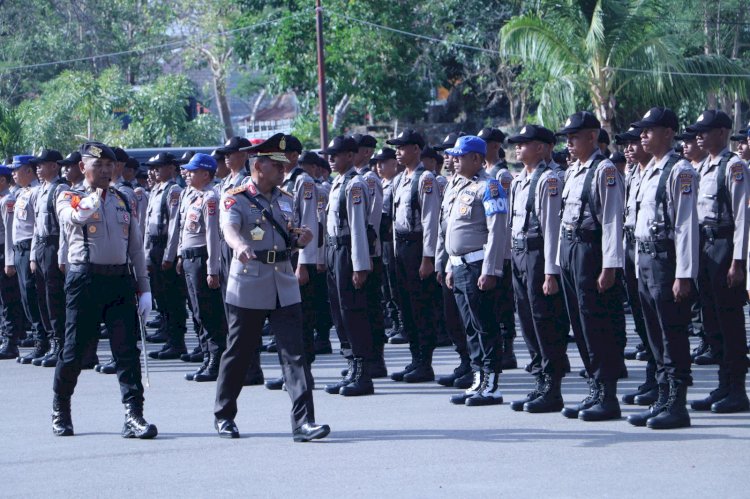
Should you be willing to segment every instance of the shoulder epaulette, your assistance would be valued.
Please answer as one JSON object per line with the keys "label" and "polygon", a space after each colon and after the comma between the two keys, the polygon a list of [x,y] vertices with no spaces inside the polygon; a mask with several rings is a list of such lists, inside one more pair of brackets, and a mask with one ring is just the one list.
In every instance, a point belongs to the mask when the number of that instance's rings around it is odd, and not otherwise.
{"label": "shoulder epaulette", "polygon": [[290,197],[293,197],[293,195],[287,191],[282,189],[279,189],[281,193],[286,195]]}
{"label": "shoulder epaulette", "polygon": [[231,195],[235,195],[240,194],[248,190],[248,189],[247,185],[240,185],[242,186],[235,187],[226,191],[227,194]]}

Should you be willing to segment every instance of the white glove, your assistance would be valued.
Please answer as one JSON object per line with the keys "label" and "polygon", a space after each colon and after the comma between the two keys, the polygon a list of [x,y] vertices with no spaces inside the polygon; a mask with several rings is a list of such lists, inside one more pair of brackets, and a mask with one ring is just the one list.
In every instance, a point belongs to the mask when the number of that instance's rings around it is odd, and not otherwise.
{"label": "white glove", "polygon": [[77,212],[79,221],[84,222],[88,220],[98,209],[100,204],[101,197],[96,191],[90,195],[82,199],[79,204],[77,208]]}
{"label": "white glove", "polygon": [[151,292],[145,292],[140,294],[138,300],[138,306],[137,311],[139,316],[145,320],[148,316],[152,310],[152,296]]}

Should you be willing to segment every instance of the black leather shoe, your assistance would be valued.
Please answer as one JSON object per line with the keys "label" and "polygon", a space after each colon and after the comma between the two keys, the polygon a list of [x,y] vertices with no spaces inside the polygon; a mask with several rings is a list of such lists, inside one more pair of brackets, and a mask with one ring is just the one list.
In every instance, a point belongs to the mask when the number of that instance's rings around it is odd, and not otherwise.
{"label": "black leather shoe", "polygon": [[38,365],[45,367],[55,367],[57,363],[58,357],[62,349],[62,342],[58,340],[53,339],[51,342],[51,346],[49,352],[40,360]]}
{"label": "black leather shoe", "polygon": [[638,386],[636,391],[624,394],[621,398],[621,400],[624,404],[631,405],[636,405],[636,400],[637,397],[641,397],[641,402],[651,399],[648,403],[639,403],[638,405],[651,405],[656,399],[658,385],[652,381]]}
{"label": "black leather shoe", "polygon": [[161,326],[162,322],[162,318],[159,314],[155,319],[147,321],[146,323],[146,327],[154,329],[162,327]]}
{"label": "black leather shoe", "polygon": [[280,390],[282,389],[284,384],[284,379],[282,375],[281,377],[270,379],[265,381],[264,386],[269,390]]}
{"label": "black leather shoe", "polygon": [[660,412],[647,420],[647,426],[653,430],[682,428],[691,426],[690,418],[686,406],[686,401],[687,385],[683,382],[673,379],[669,379],[669,394],[667,402]]}
{"label": "black leather shoe", "polygon": [[174,346],[171,345],[166,348],[158,353],[158,360],[172,360],[179,359],[181,355],[185,354],[187,352],[186,348],[184,344],[180,345]]}
{"label": "black leather shoe", "polygon": [[208,354],[209,360],[206,369],[199,373],[196,373],[194,377],[194,381],[199,382],[211,382],[216,381],[218,377],[221,354]]}
{"label": "black leather shoe", "polygon": [[456,379],[453,384],[453,387],[466,390],[472,386],[474,379],[473,372],[469,370],[469,372],[462,376]]}
{"label": "black leather shoe", "polygon": [[150,343],[155,343],[159,344],[162,343],[166,343],[169,339],[166,331],[160,330],[155,333],[151,335],[146,335],[146,341]]}
{"label": "black leather shoe", "polygon": [[416,369],[417,367],[416,363],[412,362],[406,366],[403,370],[399,371],[393,372],[390,377],[393,381],[397,381],[399,382],[404,381],[404,376],[408,373]]}
{"label": "black leather shoe", "polygon": [[19,341],[19,346],[23,348],[31,348],[35,346],[35,341],[32,336],[29,336]]}
{"label": "black leather shoe", "polygon": [[434,381],[435,375],[432,366],[428,364],[420,363],[415,369],[407,373],[403,377],[403,381],[407,383],[418,383],[429,382]]}
{"label": "black leather shoe", "polygon": [[561,392],[561,378],[553,378],[549,375],[545,375],[545,380],[541,389],[540,396],[524,404],[523,409],[526,412],[535,414],[544,413],[558,412],[564,408],[563,398]]}
{"label": "black leather shoe", "polygon": [[722,355],[718,348],[714,348],[713,346],[709,345],[706,349],[704,353],[695,357],[693,362],[698,365],[719,365]]}
{"label": "black leather shoe", "polygon": [[234,421],[230,419],[215,419],[214,425],[220,438],[228,438],[235,439],[240,438],[240,434],[238,429]]}
{"label": "black leather shoe", "polygon": [[116,374],[117,370],[116,364],[114,358],[111,358],[107,363],[103,364],[98,364],[94,367],[96,371],[102,374]]}
{"label": "black leather shoe", "polygon": [[638,353],[645,351],[645,347],[643,343],[639,343],[635,348],[634,350],[630,350],[625,352],[623,357],[627,360],[635,360]]}
{"label": "black leather shoe", "polygon": [[158,432],[156,425],[147,423],[143,416],[142,407],[138,404],[130,403],[125,405],[126,411],[125,420],[121,436],[125,438],[151,439],[157,436]]}
{"label": "black leather shoe", "polygon": [[651,353],[647,351],[642,351],[644,352],[640,352],[636,355],[635,360],[641,361],[643,362],[647,362],[652,361],[653,357]]}
{"label": "black leather shoe", "polygon": [[180,356],[180,360],[184,362],[195,363],[199,363],[204,361],[204,355],[201,347],[197,345],[192,352],[185,353]]}
{"label": "black leather shoe", "polygon": [[692,410],[699,411],[709,411],[714,403],[721,400],[729,395],[729,381],[728,377],[720,372],[719,375],[719,386],[710,392],[709,396],[703,399],[695,400],[690,403]]}
{"label": "black leather shoe", "polygon": [[711,411],[715,413],[725,413],[723,414],[743,412],[750,410],[750,401],[747,395],[745,386],[746,378],[745,373],[730,376],[729,390],[727,396],[715,402],[711,406]]}
{"label": "black leather shoe", "polygon": [[71,415],[70,399],[63,399],[62,397],[54,396],[53,401],[52,424],[52,430],[54,435],[59,436],[73,436],[74,432]]}
{"label": "black leather shoe", "polygon": [[447,387],[453,387],[456,380],[463,376],[467,374],[471,374],[472,370],[468,358],[461,361],[459,366],[454,369],[452,374],[438,377],[436,381],[439,385]]}
{"label": "black leather shoe", "polygon": [[409,342],[407,337],[403,330],[400,330],[398,333],[390,337],[389,336],[388,342],[391,344],[406,344]]}
{"label": "black leather shoe", "polygon": [[275,338],[271,338],[273,339],[265,346],[265,351],[266,351],[270,353],[277,353],[278,351],[277,342],[276,344]]}
{"label": "black leather shoe", "polygon": [[314,423],[306,423],[293,431],[293,438],[294,442],[307,442],[313,440],[325,438],[330,432],[330,427],[327,425],[317,425]]}
{"label": "black leather shoe", "polygon": [[184,376],[186,380],[190,381],[194,381],[196,375],[203,373],[208,366],[209,360],[209,355],[205,355],[202,365],[195,371],[191,373],[186,373]]}
{"label": "black leather shoe", "polygon": [[535,376],[535,386],[533,390],[527,394],[525,398],[520,400],[512,401],[510,405],[512,410],[518,412],[523,411],[524,405],[525,404],[541,396],[544,388],[545,383],[545,379],[543,375],[539,374]]}

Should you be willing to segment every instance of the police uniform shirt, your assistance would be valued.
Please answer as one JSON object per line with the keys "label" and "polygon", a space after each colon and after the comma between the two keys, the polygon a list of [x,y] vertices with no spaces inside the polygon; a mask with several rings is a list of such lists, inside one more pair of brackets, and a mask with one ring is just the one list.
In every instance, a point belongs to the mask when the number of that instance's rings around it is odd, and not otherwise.
{"label": "police uniform shirt", "polygon": [[[599,151],[595,150],[593,154],[584,162],[576,161],[567,171],[563,192],[564,211],[562,217],[562,225],[576,227],[582,202],[582,194],[586,175],[594,162],[597,158],[601,159],[594,174],[591,185],[591,198],[595,204],[597,219],[602,229],[602,242],[603,268],[622,268],[624,264],[623,232],[624,192],[624,182],[622,176],[610,160],[603,157]],[[585,230],[595,230],[597,226],[591,214],[591,208],[587,202],[582,221],[581,228]]]}
{"label": "police uniform shirt", "polygon": [[[317,209],[319,222],[323,228],[327,227],[327,213],[326,211],[331,187],[331,183],[320,181],[319,178],[316,182],[316,189],[318,196]],[[318,249],[318,265],[325,265],[325,244],[322,244]]]}
{"label": "police uniform shirt", "polygon": [[638,241],[655,241],[667,239],[674,239],[676,252],[676,267],[675,278],[696,278],[698,273],[699,255],[699,236],[698,217],[696,208],[699,182],[697,173],[688,161],[681,159],[672,167],[666,185],[667,214],[671,227],[669,231],[665,231],[665,223],[662,202],[657,206],[656,195],[661,175],[667,162],[672,158],[679,158],[678,154],[673,152],[667,155],[658,162],[652,158],[642,175],[637,201],[639,208],[636,219],[635,236]]}
{"label": "police uniform shirt", "polygon": [[[506,198],[510,200],[510,188],[514,178],[512,174],[508,169],[506,161],[502,161],[495,165],[498,169],[495,177],[500,183],[506,194]],[[511,238],[506,238],[507,242],[505,252],[505,260],[511,260]]]}
{"label": "police uniform shirt", "polygon": [[[344,190],[342,187],[344,178],[351,174],[355,167],[351,167],[347,172],[336,177],[333,182],[329,198],[327,210],[327,236],[332,237],[351,236],[351,256],[354,272],[371,270],[371,261],[366,230],[368,217],[370,212],[366,184],[360,175],[353,175],[349,179]],[[342,202],[341,196],[345,196],[346,215],[339,212]]]}
{"label": "police uniform shirt", "polygon": [[34,219],[35,208],[34,204],[36,191],[39,186],[39,182],[35,179],[29,186],[22,188],[17,192],[12,229],[12,238],[14,245],[21,241],[32,239],[34,234],[35,218]]}
{"label": "police uniform shirt", "polygon": [[185,196],[183,202],[185,206],[181,206],[180,238],[178,250],[178,254],[187,249],[206,247],[208,252],[207,269],[207,275],[218,275],[220,271],[220,247],[219,224],[219,213],[218,208],[219,198],[211,186],[207,185],[201,190],[190,187],[188,192]]}
{"label": "police uniform shirt", "polygon": [[[221,231],[226,232],[228,225],[234,225],[245,243],[255,252],[264,250],[281,252],[292,248],[287,248],[284,238],[256,206],[251,203],[247,196],[251,196],[270,212],[279,225],[286,231],[293,218],[293,200],[290,195],[277,188],[273,189],[270,200],[260,194],[251,177],[247,184],[227,191],[221,201]],[[255,258],[243,264],[237,257],[236,248],[235,253],[230,265],[225,303],[246,309],[273,310],[277,308],[277,302],[282,308],[301,302],[299,284],[289,259],[272,263],[264,263]]]}
{"label": "police uniform shirt", "polygon": [[368,224],[374,228],[376,233],[375,250],[373,257],[378,257],[382,256],[382,250],[380,240],[379,228],[382,217],[384,200],[384,193],[383,186],[379,177],[367,166],[357,169],[357,172],[362,178],[366,184],[368,196],[369,205]]}
{"label": "police uniform shirt", "polygon": [[243,167],[236,175],[232,172],[223,179],[221,183],[221,191],[222,195],[231,189],[236,188],[247,183],[248,176],[246,171]]}
{"label": "police uniform shirt", "polygon": [[557,175],[560,180],[560,181],[564,183],[565,179],[566,170],[563,170],[561,166],[553,160],[551,160],[547,162],[548,167]]}
{"label": "police uniform shirt", "polygon": [[447,228],[447,215],[449,211],[451,203],[455,202],[455,196],[451,193],[455,187],[460,184],[460,180],[465,178],[458,175],[452,175],[448,180],[442,200],[439,218],[439,231],[435,265],[436,271],[441,273],[445,271],[448,263],[448,254],[445,248],[445,243],[444,239]]}
{"label": "police uniform shirt", "polygon": [[[318,223],[319,219],[318,212],[318,193],[314,179],[299,166],[295,166],[285,177],[284,185],[288,186],[285,190],[291,194],[293,198],[294,227],[305,226],[311,230],[313,237],[311,242],[298,253],[298,264],[317,264],[319,249],[317,245],[319,228]],[[290,180],[294,177],[293,186]]]}
{"label": "police uniform shirt", "polygon": [[[58,265],[67,265],[67,261],[68,249],[67,232],[62,221],[58,220],[60,224],[60,248],[58,254]],[[81,181],[69,187],[69,190],[81,192],[85,190],[84,181]],[[141,233],[141,237],[143,238],[143,226],[139,221],[139,225]],[[142,214],[145,216],[145,208]]]}
{"label": "police uniform shirt", "polygon": [[[179,208],[182,189],[178,184],[164,182],[154,187],[149,199],[145,223],[146,227],[145,249],[147,253],[154,246],[150,237],[161,236],[167,236],[167,241],[164,251],[163,262],[172,262],[176,259],[179,240]],[[168,212],[166,216],[166,222],[160,231],[161,211],[165,194],[166,196],[166,208]]]}
{"label": "police uniform shirt", "polygon": [[[544,242],[544,258],[545,264],[544,273],[548,275],[560,275],[560,269],[557,263],[558,242],[560,231],[560,221],[559,214],[561,206],[561,194],[560,181],[557,173],[548,167],[540,176],[536,185],[534,203],[534,211],[539,221],[539,232]],[[530,191],[532,175],[524,168],[520,174],[515,177],[511,186],[510,204],[511,208],[511,240],[524,238],[523,228],[526,218],[526,207]],[[545,164],[542,160],[535,169],[543,167]]]}
{"label": "police uniform shirt", "polygon": [[437,175],[436,180],[438,185],[440,197],[441,197],[441,202],[443,198],[444,197],[446,188],[447,188],[448,180],[447,178],[441,175]]}
{"label": "police uniform shirt", "polygon": [[12,227],[15,201],[16,203],[15,195],[12,190],[7,188],[0,193],[0,212],[2,216],[2,239],[4,246],[4,253],[5,265],[9,266],[13,265],[13,258]]}
{"label": "police uniform shirt", "polygon": [[708,158],[701,167],[698,204],[698,216],[700,224],[709,224],[723,226],[731,226],[733,220],[735,229],[733,239],[734,243],[733,260],[745,260],[748,250],[748,231],[746,211],[747,211],[748,193],[747,179],[748,171],[747,165],[738,157],[734,155],[730,158],[726,166],[725,184],[731,208],[731,213],[726,206],[722,209],[721,220],[716,219],[719,215],[719,192],[717,181],[718,167],[722,160],[724,155],[729,153],[729,149],[725,149],[714,158]]}
{"label": "police uniform shirt", "polygon": [[[68,185],[61,183],[55,184],[54,192],[51,191],[53,183],[49,182],[42,182],[34,194],[34,237],[31,244],[30,261],[36,261],[36,253],[39,242],[39,238],[45,238],[49,236],[58,236],[58,254],[63,244],[60,244],[61,234],[59,227],[55,227],[55,224],[49,221],[49,217],[57,215],[48,211],[48,196],[52,195],[54,200],[58,198],[61,192],[69,189]],[[53,200],[52,210],[55,211],[55,205]],[[58,262],[60,259],[60,253],[58,255]],[[47,230],[52,228],[53,232]],[[59,177],[54,180],[61,180]],[[54,230],[59,231],[54,234]]]}
{"label": "police uniform shirt", "polygon": [[70,190],[63,191],[57,201],[58,216],[61,226],[65,231],[68,244],[68,249],[65,261],[71,264],[132,265],[139,293],[150,292],[149,278],[146,269],[145,257],[141,235],[137,222],[132,215],[126,204],[113,187],[109,187],[102,195],[98,207],[87,220],[81,221],[77,208],[82,200],[94,192],[86,182],[85,190],[78,192]]}
{"label": "police uniform shirt", "polygon": [[636,197],[639,191],[645,171],[639,164],[635,164],[633,168],[628,172],[625,179],[626,189],[626,200],[624,222],[624,228],[635,229],[636,220],[637,202]]}
{"label": "police uniform shirt", "polygon": [[[449,256],[463,256],[483,249],[482,275],[502,277],[507,236],[508,214],[508,203],[499,181],[490,177],[482,168],[477,175],[471,179],[460,177],[448,193],[446,209],[444,215],[446,222],[441,238],[444,242],[444,248]],[[449,259],[445,272],[453,272]]]}
{"label": "police uniform shirt", "polygon": [[406,171],[399,173],[398,183],[394,183],[394,233],[422,233],[424,257],[434,257],[436,252],[440,205],[440,198],[436,183],[435,177],[430,171],[424,170],[419,179],[419,183],[417,187],[417,195],[419,206],[415,207],[415,215],[412,217],[411,195],[413,175],[408,175]]}

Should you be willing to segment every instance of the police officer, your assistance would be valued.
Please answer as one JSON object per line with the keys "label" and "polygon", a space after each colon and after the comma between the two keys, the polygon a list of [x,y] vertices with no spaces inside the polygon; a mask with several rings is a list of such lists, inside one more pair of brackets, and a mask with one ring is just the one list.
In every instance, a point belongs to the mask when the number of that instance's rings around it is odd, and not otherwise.
{"label": "police officer", "polygon": [[177,359],[187,352],[184,339],[187,319],[185,285],[184,279],[178,277],[175,268],[180,227],[179,214],[180,198],[182,190],[174,181],[176,160],[172,153],[159,153],[148,160],[147,167],[155,172],[157,183],[151,192],[147,209],[145,250],[147,255],[147,262],[152,285],[157,303],[164,315],[166,338],[156,335],[149,337],[150,341],[163,339],[167,341],[160,351],[149,352],[149,357],[162,360]]}
{"label": "police officer", "polygon": [[200,382],[215,381],[218,375],[220,359],[226,344],[227,328],[220,288],[219,198],[212,186],[216,163],[210,155],[199,153],[192,156],[190,160],[183,168],[187,173],[187,182],[190,189],[183,202],[185,206],[182,212],[177,269],[179,273],[184,274],[190,299],[189,301],[194,319],[198,325],[198,335],[203,355],[203,364],[196,372],[187,374],[186,379]]}
{"label": "police officer", "polygon": [[[14,276],[6,274],[4,268],[0,275],[0,319],[2,323],[2,345],[0,345],[0,360],[16,359],[19,355],[18,348],[22,333],[25,334],[23,320],[18,279]],[[6,230],[11,230],[15,202],[10,190],[12,179],[12,170],[7,164],[0,166],[0,239],[1,244],[0,257],[4,262],[12,260],[12,246],[6,245]]]}
{"label": "police officer", "polygon": [[623,395],[622,400],[625,404],[652,405],[657,399],[656,363],[650,347],[639,296],[636,268],[636,242],[635,238],[636,216],[638,209],[637,197],[640,191],[642,179],[652,158],[652,154],[644,149],[641,143],[641,129],[631,126],[626,132],[615,136],[616,144],[625,146],[627,155],[630,159],[631,167],[625,179],[626,202],[625,206],[623,231],[625,248],[624,257],[625,262],[624,269],[625,288],[633,319],[635,330],[642,342],[631,352],[625,352],[625,359],[647,360],[645,384],[639,385],[637,390]]}
{"label": "police officer", "polygon": [[457,182],[448,193],[447,207],[443,214],[446,221],[445,226],[440,226],[438,250],[448,254],[448,262],[445,269],[445,284],[453,290],[466,332],[474,375],[474,382],[464,393],[451,397],[451,403],[477,406],[501,404],[503,400],[499,387],[499,375],[502,370],[499,329],[493,306],[497,299],[496,292],[497,282],[502,276],[507,234],[507,220],[508,206],[504,191],[497,180],[489,177],[483,167],[486,151],[486,143],[477,136],[467,135],[459,138],[453,148],[446,149],[445,153],[458,158],[456,169]]}
{"label": "police officer", "polygon": [[564,306],[560,283],[560,268],[556,265],[559,237],[561,198],[561,182],[557,174],[546,164],[547,146],[556,142],[552,131],[538,125],[527,125],[507,141],[516,146],[516,156],[524,165],[522,172],[515,178],[511,187],[511,230],[513,262],[512,266],[514,293],[522,333],[532,360],[527,368],[535,379],[535,387],[526,397],[511,404],[513,410],[534,413],[556,412],[562,409],[561,381],[566,371],[567,330],[563,335],[559,323],[564,314]]}
{"label": "police officer", "polygon": [[421,150],[426,145],[421,135],[412,129],[406,129],[397,137],[386,142],[397,147],[397,159],[405,168],[394,187],[394,226],[395,256],[398,284],[404,316],[404,328],[409,339],[411,361],[403,370],[392,373],[391,377],[394,381],[423,382],[435,380],[432,367],[432,357],[435,346],[436,327],[432,304],[433,299],[432,290],[435,269],[434,264],[439,221],[440,198],[434,175],[424,169],[419,160]]}
{"label": "police officer", "polygon": [[283,166],[286,162],[284,134],[276,134],[261,144],[247,148],[249,153],[256,157],[251,180],[246,185],[230,189],[222,200],[221,224],[224,235],[233,252],[227,286],[226,305],[229,330],[226,350],[222,356],[215,405],[215,427],[221,438],[239,438],[239,431],[234,421],[237,411],[237,401],[249,363],[260,343],[263,324],[268,317],[277,338],[279,355],[286,386],[292,402],[292,425],[294,441],[306,441],[325,437],[330,431],[328,425],[315,425],[312,388],[314,383],[304,351],[299,285],[290,262],[290,253],[294,248],[303,247],[313,240],[310,229],[293,227],[293,199],[278,188],[283,180]]}
{"label": "police officer", "polygon": [[711,337],[721,355],[719,363],[719,386],[704,399],[691,402],[693,410],[710,410],[719,413],[731,413],[749,410],[750,405],[745,389],[745,381],[747,370],[747,350],[743,308],[747,297],[744,292],[746,280],[745,265],[748,249],[748,222],[747,212],[748,192],[748,166],[727,148],[732,122],[728,115],[721,111],[707,109],[687,131],[695,133],[698,146],[708,152],[709,158],[700,169],[700,195],[697,208],[701,232],[698,289],[701,296],[701,309],[706,335]]}
{"label": "police officer", "polygon": [[750,122],[742,129],[738,130],[737,134],[731,136],[730,140],[737,143],[737,154],[742,160],[746,162],[750,162],[750,142],[749,138]]}
{"label": "police officer", "polygon": [[673,150],[674,135],[678,128],[677,116],[668,108],[656,107],[649,110],[641,120],[631,125],[640,129],[643,150],[653,156],[641,178],[636,199],[636,220],[635,233],[639,274],[638,285],[650,346],[657,366],[658,398],[646,412],[629,416],[627,421],[636,426],[647,426],[654,429],[668,429],[691,426],[686,407],[687,387],[692,384],[688,330],[693,290],[693,280],[698,276],[698,220],[696,210],[698,177],[691,165]]}
{"label": "police officer", "polygon": [[557,134],[567,136],[567,148],[576,161],[568,168],[563,194],[560,246],[558,256],[566,305],[577,345],[589,379],[589,395],[578,405],[562,409],[565,417],[594,421],[620,418],[621,413],[616,394],[617,379],[624,368],[623,352],[612,327],[613,318],[624,313],[618,285],[618,271],[624,265],[622,239],[622,215],[624,208],[624,182],[616,168],[596,147],[601,123],[591,112],[579,112],[572,115]]}
{"label": "police officer", "polygon": [[338,136],[333,139],[322,152],[329,157],[333,170],[339,174],[334,180],[327,209],[326,252],[326,261],[329,295],[333,320],[342,345],[343,353],[348,362],[347,374],[338,382],[325,386],[326,393],[348,396],[370,395],[374,393],[370,364],[373,358],[373,338],[367,280],[372,269],[371,250],[372,236],[368,234],[368,224],[371,214],[367,183],[353,165],[359,146],[353,137]]}
{"label": "police officer", "polygon": [[102,143],[86,142],[80,149],[82,159],[80,166],[86,178],[84,191],[64,191],[57,200],[58,217],[67,234],[69,246],[67,259],[68,263],[65,285],[66,307],[66,322],[64,347],[57,362],[53,385],[53,403],[52,426],[54,435],[69,436],[74,433],[71,415],[71,399],[80,372],[83,355],[98,336],[100,322],[104,322],[110,334],[110,343],[117,367],[122,399],[126,409],[125,423],[122,432],[124,438],[150,439],[157,435],[157,428],[143,419],[143,389],[136,335],[136,313],[142,317],[149,314],[151,307],[151,297],[142,242],[137,223],[128,206],[127,199],[110,185],[115,157],[111,149]]}
{"label": "police officer", "polygon": [[41,274],[37,277],[31,272],[30,263],[30,256],[32,240],[34,235],[34,204],[35,194],[39,184],[34,171],[33,156],[15,156],[12,166],[13,172],[13,179],[19,189],[15,194],[11,194],[8,200],[14,203],[12,224],[6,226],[5,242],[6,248],[11,248],[11,254],[6,254],[5,271],[6,275],[11,276],[17,275],[21,294],[21,300],[27,319],[31,324],[35,342],[33,350],[25,356],[17,358],[19,363],[30,364],[35,359],[43,358],[49,351],[49,344],[48,333],[41,322],[39,300],[37,289],[37,281],[41,280]]}

